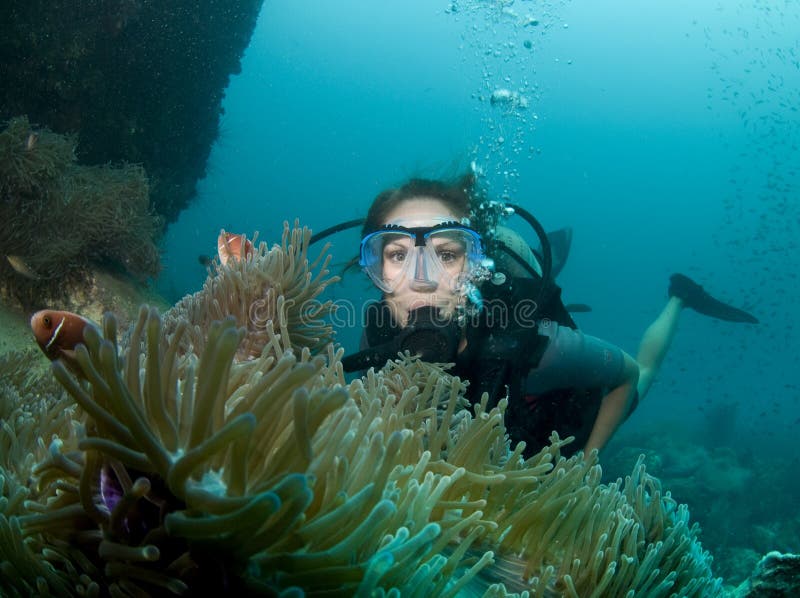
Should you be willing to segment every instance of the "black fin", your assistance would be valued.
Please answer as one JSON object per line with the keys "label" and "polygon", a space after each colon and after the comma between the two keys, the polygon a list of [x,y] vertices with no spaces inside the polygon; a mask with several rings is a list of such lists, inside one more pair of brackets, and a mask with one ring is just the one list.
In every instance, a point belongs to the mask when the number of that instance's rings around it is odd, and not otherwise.
{"label": "black fin", "polygon": [[564,306],[567,311],[571,313],[587,313],[592,311],[591,306],[581,303],[571,303]]}
{"label": "black fin", "polygon": [[717,319],[734,322],[759,323],[758,319],[749,313],[722,302],[709,295],[701,286],[683,274],[673,274],[670,279],[669,296],[681,299],[686,306],[700,313]]}

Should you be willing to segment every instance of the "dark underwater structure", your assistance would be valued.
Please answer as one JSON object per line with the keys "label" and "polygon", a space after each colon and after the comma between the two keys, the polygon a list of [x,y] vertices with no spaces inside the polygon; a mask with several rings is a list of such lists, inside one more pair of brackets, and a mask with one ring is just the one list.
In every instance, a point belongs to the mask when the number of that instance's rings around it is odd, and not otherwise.
{"label": "dark underwater structure", "polygon": [[231,75],[240,72],[240,60],[254,29],[262,0],[226,0],[153,2],[148,0],[71,1],[9,0],[0,7],[3,34],[0,39],[0,122],[25,115],[32,124],[60,134],[78,134],[78,162],[82,164],[129,163],[141,164],[149,177],[152,208],[166,223],[173,222],[194,196],[196,181],[203,176],[211,147],[218,134],[224,91]]}
{"label": "dark underwater structure", "polygon": [[[603,485],[596,459],[562,458],[560,438],[528,462],[506,443],[503,409],[467,408],[460,383],[436,366],[405,359],[352,384],[345,384],[325,319],[327,303],[311,314],[291,310],[328,283],[326,265],[307,260],[308,231],[286,231],[282,244],[235,265],[216,268],[203,289],[162,314],[143,308],[131,327],[109,315],[80,352],[81,377],[56,364],[54,374],[34,371],[37,351],[14,351],[0,359],[0,595],[193,595],[233,588],[249,595],[413,594],[466,595],[774,596],[798,593],[798,556],[770,552],[736,593],[725,594],[685,507],[670,497],[640,461],[615,482]],[[262,0],[51,2],[10,0],[0,5],[0,165],[0,222],[0,283],[14,279],[13,296],[27,307],[70,269],[91,261],[116,261],[133,278],[148,279],[158,271],[157,228],[175,220],[192,199],[218,131],[224,91],[252,35]],[[84,214],[130,224],[116,209],[135,207],[139,225],[117,229],[76,216]],[[39,243],[65,229],[69,249]],[[11,217],[25,213],[27,228],[10,228]],[[257,327],[242,317],[258,313]]]}

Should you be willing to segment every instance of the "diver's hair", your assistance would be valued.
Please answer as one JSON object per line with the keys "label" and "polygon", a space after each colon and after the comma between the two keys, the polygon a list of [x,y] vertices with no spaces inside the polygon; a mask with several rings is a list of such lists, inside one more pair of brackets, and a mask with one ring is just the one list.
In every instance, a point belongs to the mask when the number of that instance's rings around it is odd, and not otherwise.
{"label": "diver's hair", "polygon": [[423,197],[436,199],[442,202],[459,218],[470,217],[473,199],[477,193],[476,186],[477,181],[474,172],[469,172],[453,181],[447,181],[418,178],[412,178],[399,187],[385,190],[378,194],[371,204],[362,229],[362,237],[380,228],[385,222],[386,216],[397,206],[407,200]]}

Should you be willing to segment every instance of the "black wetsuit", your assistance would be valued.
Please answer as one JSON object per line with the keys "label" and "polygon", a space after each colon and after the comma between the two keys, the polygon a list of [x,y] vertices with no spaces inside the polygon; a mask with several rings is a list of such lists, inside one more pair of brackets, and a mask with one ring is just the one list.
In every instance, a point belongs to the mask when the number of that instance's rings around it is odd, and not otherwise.
{"label": "black wetsuit", "polygon": [[[618,347],[580,332],[561,301],[559,288],[554,284],[538,306],[530,299],[537,296],[538,282],[529,278],[509,278],[501,285],[483,285],[484,309],[476,316],[468,320],[466,327],[466,348],[455,357],[440,356],[436,361],[455,361],[454,374],[470,382],[466,397],[473,403],[479,402],[484,392],[489,393],[489,408],[494,407],[504,396],[509,398],[505,422],[512,444],[525,440],[525,455],[530,456],[548,444],[552,431],[557,431],[560,437],[575,436],[575,442],[562,449],[563,454],[570,454],[584,447],[594,424],[602,397],[612,388],[623,382],[624,356]],[[380,303],[372,313],[379,317],[368,318],[361,349],[379,347],[400,333],[385,304]],[[397,354],[393,354],[374,360],[375,364]]]}

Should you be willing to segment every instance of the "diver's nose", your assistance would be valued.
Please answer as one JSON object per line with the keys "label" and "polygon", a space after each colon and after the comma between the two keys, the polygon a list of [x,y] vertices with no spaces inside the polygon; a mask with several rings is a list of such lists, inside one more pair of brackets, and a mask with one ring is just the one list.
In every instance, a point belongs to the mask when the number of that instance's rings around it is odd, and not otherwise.
{"label": "diver's nose", "polygon": [[431,292],[436,290],[438,286],[438,282],[429,275],[428,268],[428,264],[424,256],[422,251],[417,251],[415,263],[414,276],[409,285],[411,289],[421,292]]}

